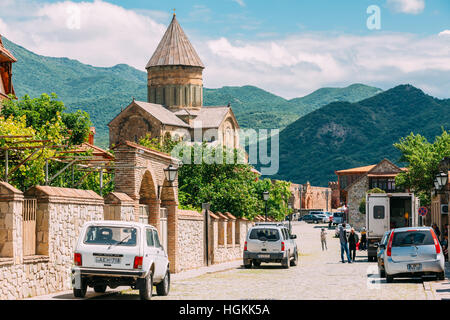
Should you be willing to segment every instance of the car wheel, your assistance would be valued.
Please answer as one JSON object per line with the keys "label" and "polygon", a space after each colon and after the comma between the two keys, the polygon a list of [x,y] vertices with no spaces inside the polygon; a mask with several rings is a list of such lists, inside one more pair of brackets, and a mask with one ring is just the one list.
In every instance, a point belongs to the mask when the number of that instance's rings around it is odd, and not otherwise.
{"label": "car wheel", "polygon": [[169,269],[167,269],[166,274],[164,278],[160,283],[156,285],[156,290],[158,295],[161,296],[166,296],[169,294],[170,286],[170,273]]}
{"label": "car wheel", "polygon": [[257,261],[255,260],[254,259],[253,264],[255,267],[260,267],[261,263],[261,261]]}
{"label": "car wheel", "polygon": [[107,289],[107,285],[95,285],[94,287],[94,291],[97,293],[105,293],[106,289]]}
{"label": "car wheel", "polygon": [[244,266],[246,269],[250,269],[252,266],[252,260],[249,260],[249,262],[247,265],[244,261]]}
{"label": "car wheel", "polygon": [[84,298],[86,294],[87,290],[87,285],[86,281],[82,278],[81,279],[81,289],[73,289],[73,295],[77,298]]}
{"label": "car wheel", "polygon": [[445,273],[443,272],[441,272],[437,274],[437,279],[440,280],[445,280]]}
{"label": "car wheel", "polygon": [[298,254],[297,249],[294,254],[294,259],[290,261],[290,265],[293,266],[297,266],[298,264]]}
{"label": "car wheel", "polygon": [[380,278],[381,276],[383,279],[386,275],[385,271],[381,269],[379,269]]}
{"label": "car wheel", "polygon": [[282,261],[282,264],[283,268],[288,269],[289,269],[290,265],[290,254],[288,250],[287,254],[286,259],[285,257]]}
{"label": "car wheel", "polygon": [[149,300],[152,298],[153,284],[153,276],[152,271],[149,271],[141,286],[139,290],[140,299],[143,300]]}
{"label": "car wheel", "polygon": [[393,276],[386,274],[386,282],[388,283],[392,283],[394,278],[393,277]]}

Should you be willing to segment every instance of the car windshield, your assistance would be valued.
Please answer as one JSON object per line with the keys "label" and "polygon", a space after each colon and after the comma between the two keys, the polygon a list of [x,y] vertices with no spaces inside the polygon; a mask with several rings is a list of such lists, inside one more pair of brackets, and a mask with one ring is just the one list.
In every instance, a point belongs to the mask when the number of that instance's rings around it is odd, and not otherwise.
{"label": "car windshield", "polygon": [[104,245],[125,246],[136,246],[137,242],[137,229],[135,228],[115,226],[90,226],[87,230],[85,235],[84,242],[86,244]]}
{"label": "car windshield", "polygon": [[434,241],[430,231],[426,230],[413,230],[415,231],[395,232],[393,237],[392,246],[395,247],[413,246],[420,245],[433,245]]}
{"label": "car windshield", "polygon": [[340,212],[337,212],[333,213],[333,216],[336,217],[342,217],[343,215],[344,214]]}
{"label": "car windshield", "polygon": [[262,241],[277,241],[281,238],[280,237],[278,229],[262,228],[258,228],[256,229],[252,229],[251,233],[250,231],[249,239],[256,240],[256,239]]}

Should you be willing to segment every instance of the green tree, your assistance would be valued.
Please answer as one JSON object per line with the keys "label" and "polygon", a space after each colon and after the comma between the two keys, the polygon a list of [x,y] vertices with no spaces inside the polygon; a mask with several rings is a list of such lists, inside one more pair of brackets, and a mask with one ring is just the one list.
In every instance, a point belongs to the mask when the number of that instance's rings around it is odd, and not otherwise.
{"label": "green tree", "polygon": [[[363,197],[359,205],[359,212],[363,214],[367,213],[366,212],[366,197]],[[365,193],[385,193],[385,191],[379,188],[374,188],[369,190]]]}
{"label": "green tree", "polygon": [[63,102],[58,99],[57,95],[53,93],[50,95],[44,93],[39,97],[35,98],[31,98],[27,95],[18,100],[12,99],[3,101],[3,107],[0,114],[7,118],[11,116],[18,117],[26,116],[26,126],[34,128],[43,137],[48,137],[52,135],[51,128],[57,126],[61,136],[66,138],[65,143],[71,145],[76,144],[80,144],[85,141],[89,133],[89,128],[92,124],[88,114],[80,110],[73,113],[64,113],[66,108]]}
{"label": "green tree", "polygon": [[433,181],[435,177],[439,172],[438,167],[440,161],[446,156],[450,156],[450,132],[443,129],[442,135],[436,137],[432,144],[424,137],[419,134],[415,135],[412,132],[408,137],[401,138],[399,142],[393,145],[401,151],[402,155],[399,161],[407,163],[408,171],[399,174],[396,178],[396,185],[402,187],[410,189],[416,193],[419,197],[422,205],[429,206],[431,202],[430,196],[434,185]]}

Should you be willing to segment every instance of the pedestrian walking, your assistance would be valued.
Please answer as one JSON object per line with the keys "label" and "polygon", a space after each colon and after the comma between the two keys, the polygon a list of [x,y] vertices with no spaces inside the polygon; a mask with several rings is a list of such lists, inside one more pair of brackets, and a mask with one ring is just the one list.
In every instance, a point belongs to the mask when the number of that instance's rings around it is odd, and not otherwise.
{"label": "pedestrian walking", "polygon": [[327,234],[324,228],[322,228],[321,231],[321,239],[322,251],[324,251],[324,247],[326,251],[327,249],[326,234]]}
{"label": "pedestrian walking", "polygon": [[351,263],[351,260],[349,252],[348,241],[348,237],[347,233],[345,229],[346,225],[347,224],[343,223],[339,230],[339,234],[341,249],[341,257],[342,263],[345,263],[344,258],[344,250],[347,256],[348,263]]}
{"label": "pedestrian walking", "polygon": [[439,240],[440,238],[441,233],[440,231],[436,223],[435,222],[432,226],[432,228],[433,228],[436,235]]}
{"label": "pedestrian walking", "polygon": [[359,238],[357,234],[354,229],[355,228],[352,228],[350,233],[348,239],[349,246],[350,256],[353,262],[355,261],[356,257],[356,246],[359,240]]}
{"label": "pedestrian walking", "polygon": [[365,230],[364,226],[361,232],[361,239],[360,244],[359,246],[360,250],[366,250],[367,238],[366,228]]}

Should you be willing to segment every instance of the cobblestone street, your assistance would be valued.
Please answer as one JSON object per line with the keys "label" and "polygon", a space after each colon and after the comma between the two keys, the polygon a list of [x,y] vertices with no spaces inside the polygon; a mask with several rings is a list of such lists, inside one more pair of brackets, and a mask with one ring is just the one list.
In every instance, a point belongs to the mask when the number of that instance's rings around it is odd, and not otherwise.
{"label": "cobblestone street", "polygon": [[[272,264],[264,264],[259,268],[246,269],[239,267],[226,271],[203,275],[189,279],[172,281],[171,291],[168,297],[153,296],[156,300],[173,299],[284,299],[318,299],[322,300],[335,299],[382,299],[386,300],[403,299],[437,299],[432,289],[439,283],[433,279],[425,282],[420,279],[395,279],[393,283],[389,284],[379,277],[376,262],[367,262],[366,252],[358,252],[356,262],[351,264],[340,262],[339,238],[334,238],[334,230],[327,230],[328,251],[321,251],[320,236],[321,225],[312,225],[301,222],[296,222],[293,227],[293,233],[298,234],[297,242],[299,250],[299,266],[283,270],[280,265]],[[103,297],[100,299],[139,299],[137,292],[129,290],[120,293]]]}

